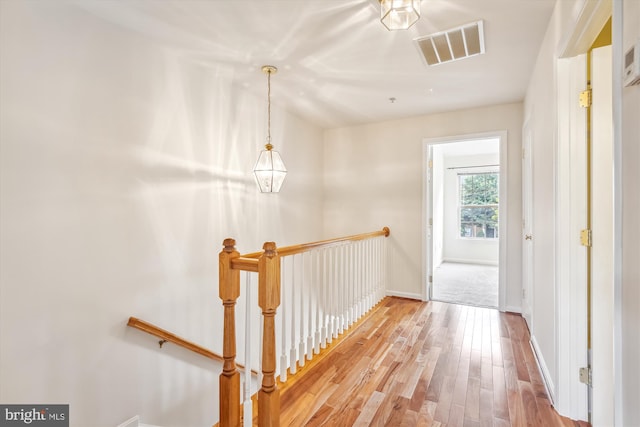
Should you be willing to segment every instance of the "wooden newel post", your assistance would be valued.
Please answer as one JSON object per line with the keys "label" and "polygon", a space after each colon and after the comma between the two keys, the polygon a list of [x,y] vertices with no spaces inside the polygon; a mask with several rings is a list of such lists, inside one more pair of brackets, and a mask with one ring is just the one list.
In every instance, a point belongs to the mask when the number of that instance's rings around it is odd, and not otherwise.
{"label": "wooden newel post", "polygon": [[259,260],[258,266],[259,272],[259,293],[258,298],[263,316],[263,340],[262,369],[263,375],[262,386],[258,394],[258,426],[263,427],[276,427],[280,425],[280,393],[275,380],[276,357],[275,322],[276,309],[280,304],[280,258],[276,250],[275,242],[266,242],[263,247],[264,251]]}
{"label": "wooden newel post", "polygon": [[231,259],[241,256],[235,249],[235,239],[225,239],[223,243],[224,248],[219,255],[219,295],[223,302],[224,310],[223,356],[224,360],[223,369],[219,379],[219,397],[220,427],[240,427],[240,374],[236,368],[235,358],[236,354],[235,309],[235,305],[240,293],[240,271],[231,268]]}

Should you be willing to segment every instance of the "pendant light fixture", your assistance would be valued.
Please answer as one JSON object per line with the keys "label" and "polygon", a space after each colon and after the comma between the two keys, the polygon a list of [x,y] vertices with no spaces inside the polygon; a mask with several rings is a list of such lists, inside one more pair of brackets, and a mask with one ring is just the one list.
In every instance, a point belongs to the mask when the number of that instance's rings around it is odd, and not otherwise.
{"label": "pendant light fixture", "polygon": [[264,150],[262,150],[256,163],[254,169],[254,173],[256,180],[261,192],[266,193],[278,193],[284,181],[287,171],[279,153],[273,149],[271,142],[271,104],[270,100],[271,94],[271,75],[277,73],[277,68],[269,65],[262,66],[262,71],[267,74],[268,86],[268,90],[267,94],[268,100],[268,113],[267,142]]}
{"label": "pendant light fixture", "polygon": [[405,30],[412,26],[420,17],[420,0],[379,0],[381,9],[381,22],[389,31],[400,30]]}

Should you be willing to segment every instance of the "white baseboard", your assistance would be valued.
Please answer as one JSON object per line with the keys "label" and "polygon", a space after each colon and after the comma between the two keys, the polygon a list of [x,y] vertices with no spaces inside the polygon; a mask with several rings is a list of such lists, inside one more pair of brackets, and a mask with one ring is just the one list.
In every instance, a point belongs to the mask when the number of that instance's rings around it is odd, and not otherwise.
{"label": "white baseboard", "polygon": [[522,312],[522,308],[517,306],[505,306],[503,311],[506,312],[516,313],[521,314]]}
{"label": "white baseboard", "polygon": [[550,399],[552,406],[556,400],[555,391],[555,386],[552,379],[543,356],[536,339],[535,336],[531,336],[530,340],[530,344],[533,350],[534,355],[538,363],[543,378],[543,382],[545,386]]}
{"label": "white baseboard", "polygon": [[118,427],[141,427],[139,420],[139,416],[137,415],[125,421],[117,426]]}
{"label": "white baseboard", "polygon": [[413,293],[402,292],[390,290],[386,290],[386,296],[392,296],[417,300],[422,301],[423,299],[422,295]]}
{"label": "white baseboard", "polygon": [[500,264],[496,261],[476,260],[470,259],[466,259],[448,258],[444,258],[442,262],[457,263],[467,264],[486,265],[493,266],[497,266]]}
{"label": "white baseboard", "polygon": [[120,424],[116,427],[160,427],[158,426],[151,425],[147,424],[144,424],[140,422],[140,417],[137,415]]}

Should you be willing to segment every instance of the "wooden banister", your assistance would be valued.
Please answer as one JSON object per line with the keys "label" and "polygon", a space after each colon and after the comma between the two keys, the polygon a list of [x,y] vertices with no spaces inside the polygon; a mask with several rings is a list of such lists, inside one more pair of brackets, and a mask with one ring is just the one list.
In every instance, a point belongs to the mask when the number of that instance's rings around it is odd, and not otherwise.
{"label": "wooden banister", "polygon": [[262,311],[263,318],[262,347],[262,383],[258,395],[258,411],[257,418],[259,427],[278,427],[280,423],[280,391],[275,377],[276,363],[275,315],[280,304],[281,292],[281,257],[319,249],[335,247],[380,236],[388,237],[390,233],[388,226],[379,231],[320,241],[278,248],[274,242],[266,242],[263,247],[263,251],[242,255],[235,250],[235,239],[226,239],[223,244],[224,248],[219,255],[219,295],[222,300],[224,309],[223,370],[220,376],[220,427],[235,427],[240,425],[240,395],[239,374],[236,362],[235,305],[240,293],[240,271],[258,272],[258,304]]}
{"label": "wooden banister", "polygon": [[[369,239],[374,237],[383,236],[388,237],[390,234],[390,229],[385,226],[382,230],[378,231],[331,239],[283,247],[278,247],[278,254],[282,257],[304,252],[314,249],[327,248],[350,242]],[[241,258],[259,258],[264,252],[253,252],[255,253],[243,254]]]}
{"label": "wooden banister", "polygon": [[219,296],[223,303],[224,313],[223,354],[224,359],[223,370],[219,378],[219,391],[220,427],[234,427],[240,425],[240,374],[235,365],[236,349],[235,316],[235,306],[240,293],[240,270],[233,269],[231,265],[233,260],[241,255],[235,250],[235,239],[225,239],[223,243],[224,248],[219,255]]}
{"label": "wooden banister", "polygon": [[[170,342],[184,348],[208,358],[218,361],[224,361],[222,356],[214,352],[178,336],[170,332],[143,320],[131,316],[128,321],[127,326],[137,329],[159,338],[164,342]],[[252,373],[257,375],[258,371],[252,370]],[[238,363],[238,367],[243,368],[243,366]]]}
{"label": "wooden banister", "polygon": [[262,369],[263,375],[262,386],[258,394],[258,427],[278,427],[280,423],[280,393],[275,379],[276,357],[275,317],[277,308],[280,304],[281,293],[280,258],[274,242],[266,242],[263,247],[264,251],[259,260],[259,274],[258,278],[259,284],[258,303],[263,313],[263,336]]}

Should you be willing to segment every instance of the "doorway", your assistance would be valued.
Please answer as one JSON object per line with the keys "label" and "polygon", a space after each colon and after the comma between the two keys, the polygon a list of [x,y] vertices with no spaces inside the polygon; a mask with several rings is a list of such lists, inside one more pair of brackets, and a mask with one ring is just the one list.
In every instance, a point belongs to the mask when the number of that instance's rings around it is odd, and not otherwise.
{"label": "doorway", "polygon": [[503,280],[506,266],[501,261],[504,255],[502,250],[506,237],[506,227],[501,227],[501,220],[506,216],[506,173],[501,164],[506,133],[498,133],[424,140],[426,185],[424,214],[425,228],[425,271],[426,275],[425,298],[453,303],[496,308],[502,308]]}

